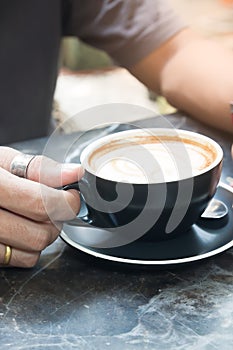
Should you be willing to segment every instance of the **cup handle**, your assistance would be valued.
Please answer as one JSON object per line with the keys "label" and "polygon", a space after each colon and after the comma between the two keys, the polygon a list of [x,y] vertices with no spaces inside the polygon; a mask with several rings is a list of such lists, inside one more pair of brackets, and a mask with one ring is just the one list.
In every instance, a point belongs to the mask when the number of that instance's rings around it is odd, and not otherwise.
{"label": "cup handle", "polygon": [[80,196],[80,210],[75,219],[69,220],[64,223],[66,223],[70,225],[81,226],[87,226],[88,224],[88,220],[85,219],[88,217],[88,208],[87,208],[85,200],[81,192],[80,191],[79,184],[78,182],[74,182],[74,183],[69,184],[62,187],[62,190],[67,190],[74,189],[78,191]]}

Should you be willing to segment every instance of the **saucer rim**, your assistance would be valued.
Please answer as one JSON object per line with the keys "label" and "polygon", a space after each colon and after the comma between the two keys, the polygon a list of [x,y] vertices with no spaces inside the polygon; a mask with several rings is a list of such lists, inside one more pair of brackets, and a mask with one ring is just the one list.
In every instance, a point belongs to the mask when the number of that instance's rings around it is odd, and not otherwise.
{"label": "saucer rim", "polygon": [[[217,255],[222,253],[227,250],[233,247],[233,239],[226,244],[218,248],[205,253],[189,257],[181,258],[170,259],[158,260],[148,260],[138,259],[124,258],[102,253],[97,252],[94,250],[86,247],[73,241],[62,229],[60,236],[66,243],[84,253],[94,257],[100,259],[116,263],[135,265],[158,266],[177,265],[191,263],[206,259]],[[223,188],[233,194],[233,189],[230,185],[220,182],[218,186]]]}

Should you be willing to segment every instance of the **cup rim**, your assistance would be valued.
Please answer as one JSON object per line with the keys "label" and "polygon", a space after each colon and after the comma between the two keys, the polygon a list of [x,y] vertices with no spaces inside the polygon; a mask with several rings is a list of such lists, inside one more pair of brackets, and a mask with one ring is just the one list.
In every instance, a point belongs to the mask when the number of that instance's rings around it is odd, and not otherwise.
{"label": "cup rim", "polygon": [[[196,178],[196,177],[206,173],[217,166],[223,159],[223,150],[219,143],[210,137],[205,135],[198,132],[188,130],[171,128],[138,128],[136,129],[121,131],[101,137],[91,143],[83,149],[80,156],[80,160],[81,164],[85,171],[87,171],[96,177],[100,178],[107,181],[114,182],[126,183],[128,182],[114,180],[102,177],[96,174],[89,164],[87,159],[91,153],[99,147],[104,145],[111,141],[116,139],[120,139],[126,136],[132,136],[138,134],[152,133],[157,136],[177,136],[182,137],[188,136],[196,140],[203,141],[200,143],[204,144],[205,143],[211,145],[216,151],[216,157],[214,161],[208,166],[198,172],[197,174],[179,179],[170,181],[164,181],[163,183],[175,182],[192,178]],[[138,183],[130,182],[132,184],[143,185],[154,184],[158,184],[161,182],[143,182]]]}

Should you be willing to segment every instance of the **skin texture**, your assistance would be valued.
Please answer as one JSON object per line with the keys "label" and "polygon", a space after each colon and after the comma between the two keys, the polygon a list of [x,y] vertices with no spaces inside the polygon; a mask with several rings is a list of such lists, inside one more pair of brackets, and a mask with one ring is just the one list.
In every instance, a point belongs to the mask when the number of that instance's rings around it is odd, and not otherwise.
{"label": "skin texture", "polygon": [[131,73],[135,76],[151,89],[160,94],[166,97],[169,102],[175,107],[187,113],[191,116],[211,126],[227,132],[233,134],[233,126],[229,104],[233,99],[233,51],[228,50],[219,44],[202,38],[188,28],[180,32],[165,43],[130,69]]}
{"label": "skin texture", "polygon": [[80,209],[79,193],[75,190],[63,191],[55,188],[63,185],[79,180],[83,174],[83,169],[78,165],[65,165],[59,164],[52,160],[41,156],[35,157],[30,164],[28,170],[28,179],[20,178],[14,175],[9,172],[11,162],[18,151],[5,147],[0,147],[0,220],[1,224],[0,231],[0,262],[3,262],[5,251],[5,245],[10,245],[12,248],[12,254],[9,266],[26,267],[31,267],[36,264],[40,256],[41,251],[54,241],[58,236],[62,227],[62,221],[74,218]]}
{"label": "skin texture", "polygon": [[[4,147],[0,147],[0,219],[1,223],[0,232],[0,265],[3,261],[5,252],[5,245],[10,245],[12,249],[12,255],[9,266],[26,267],[31,267],[36,264],[40,256],[41,251],[54,241],[59,235],[63,221],[74,218],[80,208],[79,194],[75,190],[67,191],[58,190],[57,187],[79,180],[83,173],[83,169],[77,165],[63,165],[39,156],[33,159],[28,170],[28,179],[22,179],[9,173],[11,161],[19,151]],[[178,33],[153,52],[131,68],[130,72],[151,89],[167,98],[169,102],[177,108],[186,112],[191,116],[204,122],[209,125],[233,134],[233,127],[229,104],[233,99],[233,52],[229,51],[215,43],[201,38],[189,29],[185,29]]]}

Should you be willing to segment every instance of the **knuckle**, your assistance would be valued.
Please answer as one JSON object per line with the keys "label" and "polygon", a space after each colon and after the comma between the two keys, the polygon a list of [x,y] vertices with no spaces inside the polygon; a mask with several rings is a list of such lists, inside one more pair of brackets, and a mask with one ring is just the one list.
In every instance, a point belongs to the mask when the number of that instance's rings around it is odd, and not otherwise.
{"label": "knuckle", "polygon": [[46,223],[46,224],[41,225],[41,227],[36,233],[33,244],[33,248],[37,251],[41,251],[43,250],[55,240],[59,234],[60,230],[60,228],[50,223]]}
{"label": "knuckle", "polygon": [[41,200],[38,204],[38,210],[40,218],[43,218],[43,221],[49,220],[54,221],[56,221],[57,214],[59,210],[59,208],[61,204],[60,191],[48,188],[44,191],[44,193],[42,188],[41,195]]}
{"label": "knuckle", "polygon": [[1,146],[0,149],[0,167],[1,167],[9,171],[10,170],[10,166],[11,162],[16,155],[20,153],[14,149],[7,146]]}
{"label": "knuckle", "polygon": [[51,225],[50,238],[50,243],[52,243],[59,235],[61,231],[63,225],[60,222],[59,224]]}
{"label": "knuckle", "polygon": [[34,213],[34,219],[37,221],[46,221],[48,219],[48,215],[43,204],[44,203],[36,203],[38,204]]}
{"label": "knuckle", "polygon": [[24,268],[31,268],[35,266],[38,262],[40,257],[40,252],[29,252],[25,253],[24,251],[23,256],[19,253],[20,254],[16,254],[16,252],[12,258],[12,262],[11,265],[14,266]]}
{"label": "knuckle", "polygon": [[33,253],[29,255],[26,260],[22,262],[23,266],[21,266],[27,268],[31,268],[33,267],[37,264],[40,257],[40,252],[35,252],[37,253]]}
{"label": "knuckle", "polygon": [[80,197],[79,193],[75,190],[70,190],[65,193],[66,197],[65,196],[66,202],[66,206],[64,209],[64,215],[66,219],[67,220],[74,219],[79,211],[80,209]]}
{"label": "knuckle", "polygon": [[41,251],[47,247],[50,243],[50,234],[47,233],[49,232],[38,232],[34,240],[33,247],[36,251]]}
{"label": "knuckle", "polygon": [[28,172],[27,173],[29,178],[32,180],[43,183],[47,183],[47,175],[50,168],[54,169],[59,163],[43,155],[36,155],[30,163],[28,168]]}
{"label": "knuckle", "polygon": [[46,209],[46,203],[45,196],[43,196],[43,191],[40,189],[39,189],[34,193],[32,206],[34,214],[34,219],[37,221],[43,221],[47,220],[48,216]]}

